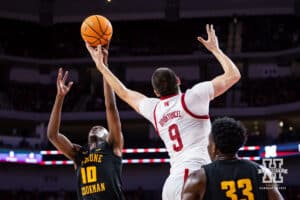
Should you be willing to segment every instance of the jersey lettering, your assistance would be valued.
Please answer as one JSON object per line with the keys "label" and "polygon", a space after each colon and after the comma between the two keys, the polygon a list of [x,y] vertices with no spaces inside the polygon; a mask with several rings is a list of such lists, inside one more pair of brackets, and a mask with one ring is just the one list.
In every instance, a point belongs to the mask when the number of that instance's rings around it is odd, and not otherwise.
{"label": "jersey lettering", "polygon": [[172,120],[172,119],[181,117],[181,112],[179,111],[175,111],[168,113],[162,116],[162,117],[159,121],[160,126],[164,127],[163,126],[170,120]]}
{"label": "jersey lettering", "polygon": [[[82,183],[85,184],[82,188],[81,186],[81,192],[83,196],[94,193],[101,192],[105,191],[105,183],[99,183],[91,184],[89,183],[97,182],[97,171],[96,166],[89,166],[87,167],[82,167],[81,170]],[[86,185],[86,184],[90,184],[91,185]]]}
{"label": "jersey lettering", "polygon": [[83,196],[99,192],[101,192],[105,191],[105,183],[97,183],[95,184],[89,185],[81,187],[81,192]]}

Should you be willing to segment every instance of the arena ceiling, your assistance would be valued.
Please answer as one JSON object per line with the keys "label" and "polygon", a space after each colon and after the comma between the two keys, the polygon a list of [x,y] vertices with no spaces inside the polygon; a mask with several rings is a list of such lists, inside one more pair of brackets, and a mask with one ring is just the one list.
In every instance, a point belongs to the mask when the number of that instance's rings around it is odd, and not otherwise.
{"label": "arena ceiling", "polygon": [[165,18],[167,13],[169,17],[175,17],[179,14],[180,18],[191,18],[200,17],[221,16],[244,15],[261,15],[284,14],[294,14],[296,2],[300,0],[214,0],[205,1],[203,0],[119,0],[28,0],[24,1],[16,0],[10,0],[8,1],[2,1],[0,9],[0,17],[25,20],[39,22],[41,14],[52,18],[54,23],[67,22],[78,22],[90,14],[101,14],[107,16],[112,20],[130,20],[153,19],[161,19]]}

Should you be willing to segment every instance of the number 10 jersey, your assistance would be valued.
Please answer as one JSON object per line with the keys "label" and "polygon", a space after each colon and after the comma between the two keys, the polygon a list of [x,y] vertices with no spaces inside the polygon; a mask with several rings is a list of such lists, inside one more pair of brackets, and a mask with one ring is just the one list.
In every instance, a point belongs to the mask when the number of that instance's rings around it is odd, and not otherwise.
{"label": "number 10 jersey", "polygon": [[120,200],[125,199],[123,194],[121,178],[122,162],[122,158],[115,155],[113,152],[111,145],[105,142],[101,146],[97,146],[97,148],[90,150],[82,146],[79,151],[76,159],[76,163],[77,169],[76,168],[77,189],[78,199],[81,200]]}

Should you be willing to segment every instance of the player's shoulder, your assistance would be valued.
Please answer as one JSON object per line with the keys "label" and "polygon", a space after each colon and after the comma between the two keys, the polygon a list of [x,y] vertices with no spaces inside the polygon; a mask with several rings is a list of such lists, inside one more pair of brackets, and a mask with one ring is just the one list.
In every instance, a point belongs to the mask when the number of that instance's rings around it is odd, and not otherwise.
{"label": "player's shoulder", "polygon": [[158,98],[150,97],[146,97],[142,99],[140,103],[140,107],[150,107],[148,106],[152,107],[156,105],[160,100]]}
{"label": "player's shoulder", "polygon": [[261,168],[259,167],[262,166],[257,163],[253,161],[249,160],[239,159],[240,162],[246,165],[251,166],[255,168]]}
{"label": "player's shoulder", "polygon": [[81,145],[73,143],[73,149],[77,151],[78,151],[83,148]]}
{"label": "player's shoulder", "polygon": [[73,149],[76,155],[74,156],[78,158],[77,159],[83,155],[87,154],[89,152],[88,150],[88,146],[86,145],[82,146],[77,144],[73,144]]}
{"label": "player's shoulder", "polygon": [[199,82],[194,85],[189,89],[186,91],[194,90],[205,89],[209,89],[213,87],[212,82],[210,81],[202,81],[204,82]]}
{"label": "player's shoulder", "polygon": [[239,160],[240,164],[240,167],[244,169],[249,171],[249,170],[257,172],[261,171],[265,174],[269,174],[271,173],[269,169],[262,165],[260,165],[260,164],[250,160],[245,160],[241,159]]}
{"label": "player's shoulder", "polygon": [[212,99],[213,97],[214,92],[213,85],[211,81],[206,81],[195,84],[192,88],[186,90],[185,93],[185,98],[199,98],[199,97],[203,98],[207,98]]}
{"label": "player's shoulder", "polygon": [[142,101],[155,102],[159,102],[160,99],[155,97],[146,97],[142,99],[144,100]]}

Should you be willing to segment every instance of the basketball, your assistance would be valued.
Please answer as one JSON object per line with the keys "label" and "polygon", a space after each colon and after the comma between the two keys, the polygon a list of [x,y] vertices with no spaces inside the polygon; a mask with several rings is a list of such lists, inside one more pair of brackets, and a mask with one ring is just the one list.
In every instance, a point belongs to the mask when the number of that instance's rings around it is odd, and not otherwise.
{"label": "basketball", "polygon": [[81,36],[83,40],[88,42],[91,46],[95,47],[100,44],[101,45],[105,45],[109,42],[111,38],[113,33],[113,29],[111,24],[109,20],[105,17],[100,15],[93,15],[88,17],[82,22],[81,29]]}

